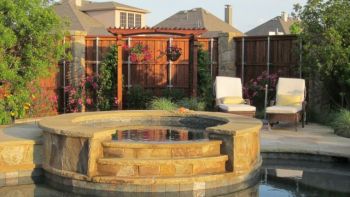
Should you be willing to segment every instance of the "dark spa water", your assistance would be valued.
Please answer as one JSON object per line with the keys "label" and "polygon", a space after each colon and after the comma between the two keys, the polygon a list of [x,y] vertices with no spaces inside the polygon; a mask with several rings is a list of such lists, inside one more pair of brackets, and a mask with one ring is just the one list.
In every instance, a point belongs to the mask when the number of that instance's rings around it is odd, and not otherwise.
{"label": "dark spa water", "polygon": [[152,128],[140,129],[120,130],[116,130],[116,132],[112,135],[112,139],[114,140],[121,141],[159,141],[179,141],[198,140],[205,139],[207,138],[204,132],[203,132],[199,130],[190,130],[187,128],[183,128],[177,127],[173,128],[157,127],[150,127]]}

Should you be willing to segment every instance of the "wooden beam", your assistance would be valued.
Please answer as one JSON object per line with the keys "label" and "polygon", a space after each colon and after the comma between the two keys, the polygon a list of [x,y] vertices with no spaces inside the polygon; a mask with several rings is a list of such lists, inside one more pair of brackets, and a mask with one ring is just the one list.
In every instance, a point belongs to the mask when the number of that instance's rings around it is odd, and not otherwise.
{"label": "wooden beam", "polygon": [[117,37],[117,52],[118,50],[117,59],[117,94],[118,106],[118,110],[122,110],[123,108],[123,96],[122,91],[123,93],[122,87],[123,89],[122,78],[122,44],[123,46],[122,40],[122,36],[120,35],[118,36]]}
{"label": "wooden beam", "polygon": [[174,35],[183,36],[196,35],[200,35],[208,31],[204,28],[148,28],[115,28],[117,27],[111,28],[106,29],[111,33],[115,35],[130,36],[134,35],[147,34],[163,34]]}

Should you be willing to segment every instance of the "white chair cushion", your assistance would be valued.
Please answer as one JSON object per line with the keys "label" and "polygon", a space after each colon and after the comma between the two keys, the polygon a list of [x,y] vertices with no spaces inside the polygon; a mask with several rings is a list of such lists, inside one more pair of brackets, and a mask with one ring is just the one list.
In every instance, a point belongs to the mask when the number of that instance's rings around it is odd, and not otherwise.
{"label": "white chair cushion", "polygon": [[219,104],[218,107],[222,110],[227,112],[238,111],[244,111],[249,112],[254,111],[257,109],[253,106],[244,104]]}
{"label": "white chair cushion", "polygon": [[240,78],[230,77],[221,76],[217,76],[215,82],[215,87],[214,85],[215,90],[215,94],[217,99],[225,97],[236,97],[243,98],[242,95],[243,95],[242,90],[242,85],[241,80]]}
{"label": "white chair cushion", "polygon": [[[277,87],[276,90],[277,90],[276,95],[289,95],[299,96],[303,99],[301,100],[304,101],[305,95],[305,81],[304,79],[294,78],[284,78],[280,77],[278,81]],[[278,96],[277,97],[278,100]],[[278,101],[277,102],[278,104]]]}
{"label": "white chair cushion", "polygon": [[266,109],[266,113],[271,114],[293,114],[298,112],[302,110],[302,106],[301,105],[297,105],[295,106],[275,106],[267,107]]}

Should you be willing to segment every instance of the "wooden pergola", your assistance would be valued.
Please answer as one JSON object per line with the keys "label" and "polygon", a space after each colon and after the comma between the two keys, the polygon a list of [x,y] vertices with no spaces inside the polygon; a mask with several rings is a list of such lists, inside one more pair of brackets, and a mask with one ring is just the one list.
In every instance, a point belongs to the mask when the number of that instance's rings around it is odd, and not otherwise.
{"label": "wooden pergola", "polygon": [[171,35],[183,37],[186,37],[190,39],[191,57],[190,63],[191,75],[191,82],[190,80],[191,88],[191,94],[193,97],[197,96],[197,56],[199,44],[198,43],[198,37],[208,31],[204,28],[152,28],[148,27],[140,28],[121,28],[111,27],[107,29],[110,33],[116,36],[117,42],[118,55],[117,60],[118,58],[117,67],[117,89],[118,109],[121,110],[122,108],[122,65],[123,64],[122,57],[122,41],[123,37],[127,36],[146,35]]}

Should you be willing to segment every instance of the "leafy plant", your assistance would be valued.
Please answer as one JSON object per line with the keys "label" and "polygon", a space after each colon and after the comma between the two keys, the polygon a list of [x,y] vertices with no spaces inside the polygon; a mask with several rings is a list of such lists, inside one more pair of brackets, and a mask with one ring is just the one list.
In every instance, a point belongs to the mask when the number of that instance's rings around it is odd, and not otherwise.
{"label": "leafy plant", "polygon": [[194,98],[183,98],[183,99],[177,102],[178,106],[186,108],[191,110],[200,111],[204,111],[206,108],[206,103],[203,101],[198,100],[200,99]]}
{"label": "leafy plant", "polygon": [[28,110],[27,114],[31,117],[39,117],[51,115],[57,115],[58,113],[58,99],[57,92],[53,90],[37,87],[34,86],[32,90],[31,91],[31,97],[30,95],[31,101],[31,105],[27,105]]}
{"label": "leafy plant", "polygon": [[177,105],[170,100],[171,99],[163,98],[154,98],[148,105],[148,109],[155,110],[175,110],[177,109]]}
{"label": "leafy plant", "polygon": [[138,43],[131,47],[125,46],[124,49],[125,50],[129,53],[131,62],[133,63],[137,63],[148,62],[152,57],[151,53],[148,48],[148,46],[144,46],[142,43]]}
{"label": "leafy plant", "polygon": [[88,106],[86,107],[91,107],[94,105],[93,102],[94,93],[98,88],[98,78],[93,76],[89,76],[85,79],[82,79],[80,83],[77,87],[70,85],[65,87],[65,92],[68,93],[68,103],[66,108],[67,112],[78,112],[82,111],[83,107]]}
{"label": "leafy plant", "polygon": [[6,99],[2,99],[0,103],[0,120],[1,124],[6,124],[12,115],[18,118],[24,117],[27,112],[30,105],[32,105],[30,87],[34,86],[38,86],[40,78],[48,76],[50,68],[54,68],[59,59],[63,58],[64,46],[59,44],[63,37],[64,25],[52,9],[51,2],[46,0],[2,0],[0,4],[0,77],[1,81],[5,81],[10,84],[8,91],[8,95]]}
{"label": "leafy plant", "polygon": [[167,50],[167,56],[168,60],[175,61],[180,57],[182,53],[182,49],[176,46],[170,46],[172,47],[168,47]]}
{"label": "leafy plant", "polygon": [[126,95],[126,108],[129,109],[146,109],[147,104],[152,98],[152,92],[143,88],[143,87],[139,85],[135,85],[127,90]]}
{"label": "leafy plant", "polygon": [[213,93],[213,81],[209,67],[210,63],[210,57],[208,51],[205,51],[200,47],[198,51],[198,95],[206,105],[207,110],[208,109],[212,109],[213,101],[214,100]]}
{"label": "leafy plant", "polygon": [[176,89],[172,88],[173,89],[167,88],[163,90],[162,91],[162,97],[164,97],[171,100],[175,102],[180,100],[181,99],[185,97],[185,95],[184,91],[180,89]]}
{"label": "leafy plant", "polygon": [[[321,90],[327,94],[322,100],[327,100],[328,105],[330,104],[334,108],[338,108],[342,102],[342,97],[339,92],[345,93],[343,97],[348,108],[350,107],[350,33],[349,29],[350,23],[350,2],[346,0],[335,0],[329,1],[309,0],[303,8],[299,5],[295,6],[295,12],[297,17],[301,19],[300,26],[302,30],[299,37],[303,43],[303,47],[302,51],[303,57],[303,71],[306,77],[310,78],[313,81],[322,81],[322,87],[318,88],[314,91],[316,92]],[[324,107],[325,103],[320,103],[317,100],[310,103],[316,103],[319,109]],[[312,101],[315,99],[315,96],[309,96]]]}
{"label": "leafy plant", "polygon": [[118,54],[117,48],[114,44],[110,49],[109,53],[106,54],[106,56],[100,66],[100,70],[98,80],[97,101],[97,105],[98,109],[103,110],[111,110],[114,106],[118,104],[117,102],[118,100],[116,97],[116,89],[117,83],[116,85],[117,67],[117,52]]}
{"label": "leafy plant", "polygon": [[331,124],[334,129],[334,132],[338,135],[345,137],[350,138],[350,111],[348,110],[344,110],[344,109],[337,113],[334,119]]}
{"label": "leafy plant", "polygon": [[268,94],[267,103],[268,105],[270,101],[275,99],[276,91],[276,87],[279,75],[279,72],[278,72],[274,74],[270,74],[268,75],[266,71],[265,71],[255,79],[251,79],[245,86],[243,89],[244,98],[251,100],[253,105],[257,107],[258,110],[262,110],[264,109],[265,99],[265,86],[268,85]]}

